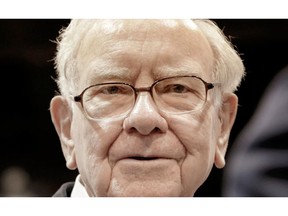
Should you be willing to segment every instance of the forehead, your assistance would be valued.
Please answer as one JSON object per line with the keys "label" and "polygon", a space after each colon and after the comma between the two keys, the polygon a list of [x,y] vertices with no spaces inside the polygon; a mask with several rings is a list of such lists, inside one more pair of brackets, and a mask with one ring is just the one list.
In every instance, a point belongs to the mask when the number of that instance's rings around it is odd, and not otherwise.
{"label": "forehead", "polygon": [[[172,71],[177,67],[180,73],[181,73],[191,66],[199,68],[199,64],[206,64],[205,60],[202,62],[198,61],[206,58],[207,51],[211,54],[210,45],[197,26],[192,20],[99,20],[89,21],[91,20],[82,22],[82,28],[85,33],[82,39],[77,58],[78,58],[80,67],[85,68],[90,71],[90,77],[98,77],[102,75],[109,76],[113,75],[117,76],[116,71],[119,71],[118,76],[122,77],[131,75],[129,72],[131,65],[135,66],[138,62],[138,68],[142,67],[145,59],[145,66],[155,64],[155,58],[159,60],[157,65],[161,70]],[[191,65],[194,59],[195,64]],[[130,60],[126,60],[128,55]],[[139,66],[140,60],[142,65]],[[191,57],[188,60],[187,56]]]}

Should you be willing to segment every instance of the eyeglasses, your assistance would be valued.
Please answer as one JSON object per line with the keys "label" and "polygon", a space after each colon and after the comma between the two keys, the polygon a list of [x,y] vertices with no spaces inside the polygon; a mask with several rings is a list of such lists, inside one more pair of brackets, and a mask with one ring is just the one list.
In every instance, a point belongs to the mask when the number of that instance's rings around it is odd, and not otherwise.
{"label": "eyeglasses", "polygon": [[163,112],[174,114],[180,114],[202,110],[207,99],[207,91],[213,88],[216,84],[209,83],[196,76],[176,76],[161,79],[156,81],[149,87],[136,88],[130,84],[119,82],[103,83],[92,85],[84,89],[81,94],[74,97],[74,101],[80,103],[87,117],[91,119],[99,119],[123,116],[128,114],[133,108],[135,104],[137,96],[139,92],[149,92],[151,95],[158,109]]}

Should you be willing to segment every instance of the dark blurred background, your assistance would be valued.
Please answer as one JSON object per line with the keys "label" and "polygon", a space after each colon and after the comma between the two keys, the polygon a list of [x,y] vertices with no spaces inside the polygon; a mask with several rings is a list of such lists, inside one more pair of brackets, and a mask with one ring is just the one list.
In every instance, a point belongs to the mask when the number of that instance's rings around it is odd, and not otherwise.
{"label": "dark blurred background", "polygon": [[[0,196],[51,196],[61,184],[67,181],[73,181],[77,173],[66,168],[59,141],[51,121],[48,108],[51,99],[57,89],[56,85],[52,79],[55,75],[53,62],[56,46],[53,42],[56,38],[60,29],[69,23],[69,19],[0,19],[0,41],[1,95],[1,123],[0,178]],[[236,121],[231,134],[229,151],[237,135],[252,115],[265,88],[269,82],[288,62],[288,19],[214,19],[227,36],[229,36],[244,60],[247,75],[237,93],[240,105]],[[223,170],[213,169],[211,175],[195,195],[213,197],[221,196],[221,183]]]}

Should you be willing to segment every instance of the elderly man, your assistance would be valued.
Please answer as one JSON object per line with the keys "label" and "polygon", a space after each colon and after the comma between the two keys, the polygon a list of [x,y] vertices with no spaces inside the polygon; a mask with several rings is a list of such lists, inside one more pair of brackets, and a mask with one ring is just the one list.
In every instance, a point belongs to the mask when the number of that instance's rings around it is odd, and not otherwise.
{"label": "elderly man", "polygon": [[219,168],[225,167],[225,157],[230,131],[233,125],[237,111],[238,100],[234,92],[244,76],[244,67],[239,56],[217,26],[209,20],[72,20],[69,26],[62,30],[58,40],[57,54],[55,59],[58,77],[57,81],[61,94],[52,98],[50,107],[52,119],[60,139],[63,152],[68,169],[78,169],[79,173],[75,181],[63,185],[54,196],[133,196],[193,196],[195,192],[207,178],[214,164]]}

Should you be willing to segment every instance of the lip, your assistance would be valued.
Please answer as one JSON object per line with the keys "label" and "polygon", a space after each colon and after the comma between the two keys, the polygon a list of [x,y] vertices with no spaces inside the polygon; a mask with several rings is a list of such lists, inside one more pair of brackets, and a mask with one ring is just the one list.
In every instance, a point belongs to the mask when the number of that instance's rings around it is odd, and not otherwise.
{"label": "lip", "polygon": [[133,154],[132,151],[129,155],[129,153],[121,156],[122,157],[118,158],[118,161],[121,160],[137,161],[142,162],[148,162],[160,160],[172,160],[170,159],[178,160],[170,155],[164,154],[154,154],[151,152],[150,151],[150,155],[147,151],[145,155],[145,152],[139,153],[140,152],[136,153],[134,152]]}
{"label": "lip", "polygon": [[137,169],[138,168],[145,168],[145,167],[149,169],[153,167],[165,167],[170,163],[173,161],[177,163],[178,160],[174,158],[164,156],[156,155],[145,155],[145,156],[136,154],[138,155],[127,155],[124,157],[119,158],[117,159],[119,160],[115,161],[114,166],[117,164],[123,166]]}
{"label": "lip", "polygon": [[126,158],[122,158],[122,159],[117,161],[117,164],[125,167],[129,167],[133,169],[133,168],[137,169],[141,167],[142,168],[147,168],[149,169],[155,167],[153,168],[160,167],[165,167],[173,161],[176,162],[175,159],[169,158],[164,158],[160,157],[154,158],[139,158],[130,157]]}

